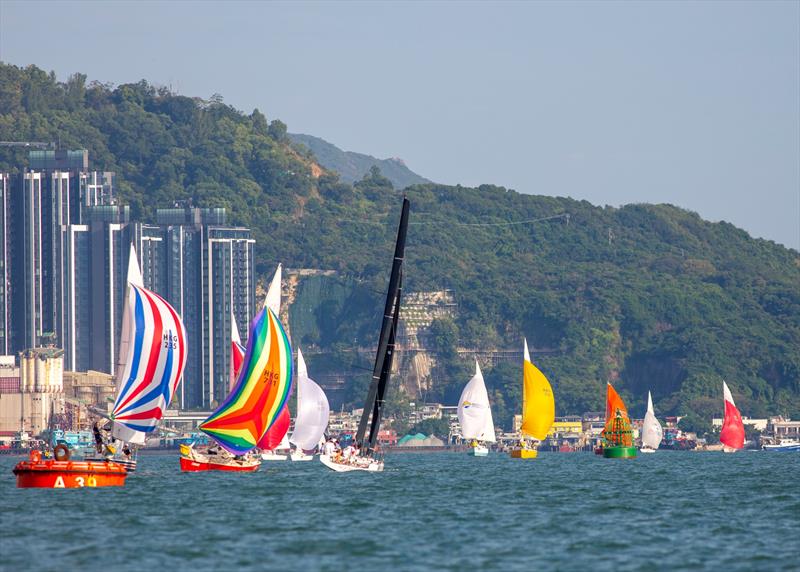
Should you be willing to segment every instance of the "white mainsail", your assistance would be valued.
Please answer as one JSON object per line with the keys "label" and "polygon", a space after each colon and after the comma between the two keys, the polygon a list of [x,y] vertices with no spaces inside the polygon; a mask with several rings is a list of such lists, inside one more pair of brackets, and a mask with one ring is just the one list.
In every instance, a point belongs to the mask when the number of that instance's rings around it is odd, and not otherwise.
{"label": "white mainsail", "polygon": [[642,446],[652,449],[657,449],[662,441],[663,435],[663,431],[661,426],[654,414],[653,404],[650,392],[648,392],[648,407],[643,421],[642,432]]}
{"label": "white mainsail", "polygon": [[492,442],[496,441],[494,426],[487,391],[479,365],[476,359],[476,368],[475,373],[463,390],[459,402],[457,412],[463,438]]}
{"label": "white mainsail", "polygon": [[313,450],[321,440],[327,428],[329,416],[329,402],[322,388],[308,377],[307,368],[301,352],[298,347],[297,361],[298,365],[297,374],[297,413],[294,430],[288,440],[302,450]]}

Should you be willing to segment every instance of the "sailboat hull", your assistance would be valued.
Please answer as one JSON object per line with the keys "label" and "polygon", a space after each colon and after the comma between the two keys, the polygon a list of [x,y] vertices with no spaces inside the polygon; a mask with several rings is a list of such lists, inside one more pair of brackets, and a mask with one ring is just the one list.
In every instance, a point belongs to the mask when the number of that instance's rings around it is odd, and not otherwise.
{"label": "sailboat hull", "polygon": [[468,455],[476,457],[484,457],[488,456],[489,452],[488,447],[480,445],[475,445],[477,446],[471,447],[468,451]]}
{"label": "sailboat hull", "polygon": [[295,451],[290,454],[291,461],[296,462],[309,461],[313,460],[313,455],[306,454],[301,451]]}
{"label": "sailboat hull", "polygon": [[183,456],[179,458],[181,471],[188,472],[220,471],[239,472],[253,472],[258,470],[260,463],[226,463],[228,464],[207,462],[189,459]]}
{"label": "sailboat hull", "polygon": [[522,459],[533,459],[538,457],[538,451],[534,449],[512,449],[510,453],[511,458]]}
{"label": "sailboat hull", "polygon": [[287,461],[289,458],[289,456],[285,454],[277,454],[273,452],[269,451],[261,452],[261,459],[264,461]]}
{"label": "sailboat hull", "polygon": [[614,447],[604,447],[603,453],[604,458],[635,458],[637,455],[637,451],[635,447],[618,446]]}
{"label": "sailboat hull", "polygon": [[640,453],[646,453],[644,454],[654,453],[656,450],[652,448],[647,447],[643,447],[640,449]]}
{"label": "sailboat hull", "polygon": [[320,455],[320,462],[327,467],[337,472],[350,472],[354,471],[373,472],[382,472],[384,467],[383,462],[373,460],[367,464],[363,463],[354,464],[337,462],[328,455]]}
{"label": "sailboat hull", "polygon": [[206,454],[196,450],[191,445],[181,445],[180,467],[182,471],[187,472],[221,471],[236,472],[252,472],[257,471],[261,463],[260,456],[249,456],[242,458],[236,458],[226,452],[221,452],[217,454]]}

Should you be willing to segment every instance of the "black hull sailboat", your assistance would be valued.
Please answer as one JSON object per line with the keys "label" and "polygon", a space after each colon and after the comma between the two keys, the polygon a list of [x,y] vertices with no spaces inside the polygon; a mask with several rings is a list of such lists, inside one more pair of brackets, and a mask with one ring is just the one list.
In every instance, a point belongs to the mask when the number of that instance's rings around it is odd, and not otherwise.
{"label": "black hull sailboat", "polygon": [[324,455],[320,457],[321,463],[338,472],[361,471],[378,472],[383,470],[383,461],[377,450],[378,440],[386,393],[392,367],[396,333],[400,309],[404,255],[410,203],[404,196],[396,242],[393,262],[372,378],[356,435],[356,442],[359,447],[359,454],[347,460]]}

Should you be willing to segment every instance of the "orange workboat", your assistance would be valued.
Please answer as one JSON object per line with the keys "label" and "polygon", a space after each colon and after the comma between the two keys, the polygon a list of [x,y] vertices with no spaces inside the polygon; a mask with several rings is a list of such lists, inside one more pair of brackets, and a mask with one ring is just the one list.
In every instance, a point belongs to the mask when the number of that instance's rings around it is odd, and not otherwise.
{"label": "orange workboat", "polygon": [[30,452],[29,460],[21,461],[14,467],[13,472],[17,477],[17,488],[76,488],[91,487],[124,486],[128,472],[125,467],[112,461],[71,461],[68,454],[55,459],[42,459],[40,451],[36,450]]}

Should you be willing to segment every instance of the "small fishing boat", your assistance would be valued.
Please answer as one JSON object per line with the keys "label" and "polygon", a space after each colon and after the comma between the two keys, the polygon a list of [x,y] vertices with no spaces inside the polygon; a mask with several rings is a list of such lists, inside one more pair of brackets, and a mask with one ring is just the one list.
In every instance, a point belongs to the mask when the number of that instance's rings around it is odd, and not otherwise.
{"label": "small fishing boat", "polygon": [[489,450],[485,443],[492,443],[496,442],[495,430],[487,391],[480,367],[476,359],[475,364],[475,373],[463,390],[458,403],[457,414],[461,428],[462,439],[471,441],[468,454],[477,457],[488,456]]}
{"label": "small fishing boat", "polygon": [[[510,454],[511,458],[526,459],[532,459],[538,457],[537,444],[545,439],[555,419],[555,404],[552,389],[545,375],[532,363],[526,339],[524,339],[523,366],[523,393],[521,437],[519,446],[511,450]],[[532,444],[527,438],[535,440]]]}
{"label": "small fishing boat", "polygon": [[292,372],[291,349],[288,337],[279,319],[281,268],[280,264],[271,282],[264,305],[251,324],[245,355],[234,387],[223,403],[198,427],[217,443],[202,451],[189,444],[181,447],[180,467],[184,471],[255,471],[261,463],[261,456],[252,452],[259,442],[276,421],[286,405],[292,384]]}
{"label": "small fishing boat", "polygon": [[314,456],[304,452],[312,451],[323,441],[323,437],[328,425],[330,410],[329,402],[322,388],[308,376],[308,370],[301,351],[298,347],[297,358],[297,415],[295,420],[294,429],[288,440],[297,447],[290,454],[291,461],[310,461]]}
{"label": "small fishing boat", "polygon": [[663,430],[659,422],[655,416],[650,392],[648,390],[648,407],[643,421],[641,438],[642,444],[640,451],[643,453],[653,453],[658,449],[663,437]]}
{"label": "small fishing boat", "polygon": [[745,431],[741,415],[735,404],[731,393],[725,381],[723,381],[724,415],[723,423],[720,435],[720,441],[723,445],[723,451],[726,453],[732,453],[744,447]]}
{"label": "small fishing boat", "polygon": [[38,452],[29,459],[18,464],[14,469],[18,487],[36,487],[69,488],[103,486],[124,486],[126,474],[135,470],[136,462],[133,453],[136,446],[144,444],[146,436],[154,431],[173,397],[186,363],[187,349],[185,328],[175,309],[157,294],[145,288],[133,245],[131,245],[128,266],[125,305],[122,320],[116,376],[117,395],[111,415],[111,441],[105,444],[97,430],[96,437],[100,457],[70,460],[70,451],[64,444],[54,448],[54,460],[43,460]]}
{"label": "small fishing boat", "polygon": [[362,414],[356,434],[356,443],[360,448],[359,454],[346,459],[342,456],[320,455],[320,463],[337,472],[350,472],[355,471],[378,472],[383,471],[384,463],[377,451],[379,430],[385,401],[386,391],[390,377],[395,346],[395,339],[399,316],[402,287],[402,274],[410,204],[408,199],[404,197],[396,241],[392,269],[383,314],[383,318],[373,372]]}
{"label": "small fishing boat", "polygon": [[607,383],[606,423],[602,433],[603,441],[603,457],[608,458],[636,458],[637,451],[633,444],[633,434],[630,421],[625,404],[611,384]]}

